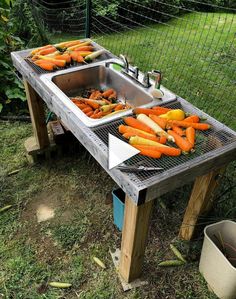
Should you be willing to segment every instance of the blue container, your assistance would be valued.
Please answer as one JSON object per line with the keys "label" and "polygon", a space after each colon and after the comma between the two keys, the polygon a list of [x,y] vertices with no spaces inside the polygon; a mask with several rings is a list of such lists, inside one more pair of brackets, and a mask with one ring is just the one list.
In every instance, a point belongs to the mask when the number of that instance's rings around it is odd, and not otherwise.
{"label": "blue container", "polygon": [[124,215],[125,197],[125,193],[122,189],[118,188],[118,189],[112,191],[113,201],[113,211],[114,223],[120,231],[122,231],[123,225]]}

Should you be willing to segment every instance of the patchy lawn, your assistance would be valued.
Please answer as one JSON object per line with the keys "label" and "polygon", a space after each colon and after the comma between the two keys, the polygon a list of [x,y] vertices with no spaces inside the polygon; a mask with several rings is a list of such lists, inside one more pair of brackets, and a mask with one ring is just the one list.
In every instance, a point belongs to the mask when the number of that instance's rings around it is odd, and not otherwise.
{"label": "patchy lawn", "polygon": [[[109,249],[113,250],[121,245],[121,233],[113,226],[112,206],[109,195],[115,184],[107,174],[85,150],[80,146],[70,143],[67,155],[47,163],[43,162],[35,166],[29,166],[24,155],[23,141],[31,134],[31,124],[0,122],[1,141],[0,148],[0,208],[11,203],[13,208],[0,214],[0,298],[35,298],[45,298],[49,299],[64,298],[68,299],[73,298],[91,299],[98,298],[126,298],[130,299],[147,298],[182,298],[190,299],[217,298],[208,291],[206,284],[198,271],[198,264],[202,239],[202,233],[192,242],[181,242],[176,238],[190,191],[191,185],[180,188],[156,201],[145,259],[144,270],[144,278],[148,280],[149,286],[123,293],[110,257]],[[232,175],[223,179],[223,184],[211,215],[201,219],[200,223],[206,224],[225,218],[236,219],[235,199],[236,193],[234,189],[223,194],[233,184],[233,163],[230,167]],[[187,258],[188,262],[185,266],[173,268],[161,268],[157,266],[160,261],[173,257],[169,247],[170,241],[174,243]],[[46,283],[50,281],[71,282],[72,288],[65,290],[51,288]],[[93,256],[100,258],[107,267],[104,271],[92,261]],[[37,222],[42,215],[51,218],[46,221]],[[8,173],[20,169],[18,173],[8,176]]]}

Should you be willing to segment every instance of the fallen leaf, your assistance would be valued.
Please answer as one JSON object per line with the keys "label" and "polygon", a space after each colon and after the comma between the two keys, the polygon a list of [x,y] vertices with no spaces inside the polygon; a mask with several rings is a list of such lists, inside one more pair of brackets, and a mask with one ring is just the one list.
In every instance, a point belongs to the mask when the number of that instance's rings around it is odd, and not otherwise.
{"label": "fallen leaf", "polygon": [[93,259],[98,265],[104,269],[106,269],[106,267],[104,263],[98,258],[97,257],[93,257]]}
{"label": "fallen leaf", "polygon": [[55,282],[49,282],[48,285],[56,288],[68,288],[72,286],[73,285],[69,283]]}
{"label": "fallen leaf", "polygon": [[184,261],[178,260],[167,260],[162,262],[161,262],[157,265],[160,266],[164,267],[173,266],[180,266],[186,263],[182,262]]}
{"label": "fallen leaf", "polygon": [[0,213],[9,209],[13,206],[12,205],[9,205],[5,206],[1,208],[0,209]]}

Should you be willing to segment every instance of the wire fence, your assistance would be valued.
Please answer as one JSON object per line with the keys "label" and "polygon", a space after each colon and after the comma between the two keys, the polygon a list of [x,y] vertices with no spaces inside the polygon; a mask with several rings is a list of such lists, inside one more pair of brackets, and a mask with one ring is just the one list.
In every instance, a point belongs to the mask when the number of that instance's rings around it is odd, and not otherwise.
{"label": "wire fence", "polygon": [[236,129],[236,19],[235,15],[236,9],[234,1],[212,0],[205,1],[185,0],[181,1],[173,0],[146,0],[142,1],[132,0],[95,0],[91,1],[81,0],[70,0],[61,2],[38,0],[32,0],[32,4],[41,11],[42,17],[49,30],[55,32],[59,32],[62,40],[65,33],[70,33],[77,36],[85,36],[86,20],[86,5],[91,2],[91,15],[88,25],[93,39],[116,55],[123,54],[127,56],[130,63],[139,67],[144,72],[153,69],[161,70],[163,74],[163,85],[230,127]]}

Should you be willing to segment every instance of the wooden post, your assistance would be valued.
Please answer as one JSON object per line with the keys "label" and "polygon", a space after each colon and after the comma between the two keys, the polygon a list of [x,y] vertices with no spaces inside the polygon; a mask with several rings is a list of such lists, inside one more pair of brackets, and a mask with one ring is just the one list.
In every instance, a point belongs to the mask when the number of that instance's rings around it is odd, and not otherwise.
{"label": "wooden post", "polygon": [[189,240],[192,238],[199,215],[207,212],[211,209],[213,202],[216,190],[219,184],[221,174],[225,172],[225,167],[211,172],[207,174],[196,178],[192,191],[188,205],[186,209],[183,221],[180,230],[179,235],[180,239]]}
{"label": "wooden post", "polygon": [[47,129],[46,125],[44,112],[43,101],[40,97],[30,85],[27,81],[24,81],[24,83],[26,94],[29,109],[34,133],[34,135],[37,145],[39,149],[42,149],[49,146],[49,141]]}
{"label": "wooden post", "polygon": [[151,215],[153,200],[137,207],[132,200],[126,195],[125,206],[124,223],[123,227],[121,249],[120,264],[119,270],[122,277],[126,282],[130,282],[135,279],[139,277],[141,273],[145,250],[148,231],[150,215]]}

